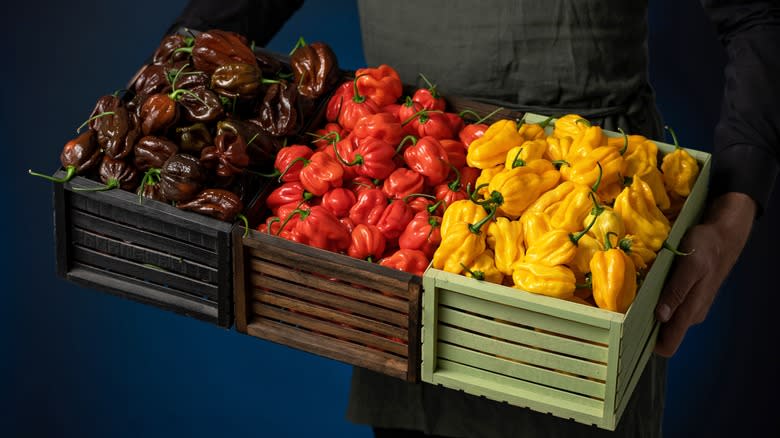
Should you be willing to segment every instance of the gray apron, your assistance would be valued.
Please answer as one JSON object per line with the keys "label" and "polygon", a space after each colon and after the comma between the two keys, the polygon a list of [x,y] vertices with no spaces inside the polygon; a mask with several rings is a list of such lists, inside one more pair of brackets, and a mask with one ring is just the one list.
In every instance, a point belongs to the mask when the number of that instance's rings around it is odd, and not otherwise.
{"label": "gray apron", "polygon": [[[367,66],[386,64],[393,66],[406,84],[421,84],[418,74],[422,73],[432,81],[443,95],[457,95],[509,108],[547,115],[579,114],[609,130],[621,129],[656,139],[662,138],[662,123],[647,76],[647,2],[619,0],[562,0],[402,1],[358,0],[363,44]],[[441,387],[423,383],[411,384],[360,368],[354,368],[347,417],[350,421],[377,427],[421,430],[429,434],[456,437],[577,437],[599,436],[660,437],[666,378],[666,360],[653,354],[614,433]]]}

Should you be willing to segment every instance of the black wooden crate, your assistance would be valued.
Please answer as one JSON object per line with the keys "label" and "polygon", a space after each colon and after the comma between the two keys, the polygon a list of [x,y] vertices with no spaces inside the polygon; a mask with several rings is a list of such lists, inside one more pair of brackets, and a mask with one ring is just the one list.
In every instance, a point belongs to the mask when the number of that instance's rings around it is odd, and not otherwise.
{"label": "black wooden crate", "polygon": [[[141,204],[137,195],[120,189],[100,192],[72,191],[74,187],[102,187],[100,183],[84,177],[77,177],[65,184],[54,184],[54,224],[58,275],[75,283],[227,327],[233,323],[233,301],[231,231],[234,225],[199,214],[180,210],[168,204],[145,199]],[[65,174],[61,169],[56,176],[62,178]]]}

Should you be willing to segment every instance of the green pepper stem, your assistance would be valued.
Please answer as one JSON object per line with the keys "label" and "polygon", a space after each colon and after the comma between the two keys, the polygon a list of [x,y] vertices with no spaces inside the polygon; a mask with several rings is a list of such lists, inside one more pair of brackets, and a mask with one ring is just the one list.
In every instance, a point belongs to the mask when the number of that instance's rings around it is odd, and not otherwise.
{"label": "green pepper stem", "polygon": [[478,194],[479,190],[485,187],[489,186],[489,183],[484,183],[479,185],[472,191],[467,193],[467,194],[472,202],[479,204],[479,201],[477,201],[476,196]]}
{"label": "green pepper stem", "polygon": [[485,277],[483,272],[479,270],[473,271],[466,266],[461,262],[460,264],[463,269],[475,279],[480,281],[484,281]]}
{"label": "green pepper stem", "polygon": [[287,172],[291,169],[293,165],[300,161],[304,162],[304,166],[309,165],[307,164],[311,161],[303,157],[298,157],[291,161],[285,169],[281,173],[278,178],[278,182],[281,182],[283,177],[285,176]]}
{"label": "green pepper stem", "polygon": [[468,224],[468,230],[474,234],[480,234],[482,226],[492,220],[496,213],[496,206],[490,206],[488,215],[484,218],[474,224]]}
{"label": "green pepper stem", "polygon": [[600,185],[603,175],[603,169],[599,161],[596,162],[599,172],[599,174],[597,180],[591,188],[591,192],[596,192],[598,189]]}
{"label": "green pepper stem", "polygon": [[188,46],[186,47],[182,47],[177,49],[173,51],[172,55],[176,53],[178,53],[182,52],[191,54],[193,50],[193,46]]}
{"label": "green pepper stem", "polygon": [[408,203],[409,199],[413,198],[414,197],[422,197],[431,199],[435,200],[438,199],[434,196],[429,194],[419,193],[413,193],[408,195],[407,195],[401,200],[405,203]]}
{"label": "green pepper stem", "polygon": [[293,47],[288,56],[292,56],[294,53],[298,48],[306,46],[306,42],[302,36],[300,36],[296,42],[295,46]]}
{"label": "green pepper stem", "polygon": [[576,247],[578,245],[578,241],[586,234],[587,234],[594,225],[598,217],[599,217],[603,210],[602,210],[595,213],[593,218],[587,227],[582,231],[576,234],[569,234],[569,238]]}
{"label": "green pepper stem", "polygon": [[554,118],[553,116],[549,116],[548,118],[539,123],[538,123],[542,128],[546,128],[551,122]]}
{"label": "green pepper stem", "polygon": [[[361,164],[359,163],[351,163],[346,161],[340,154],[337,147],[337,142],[333,142],[332,145],[335,155],[336,159],[345,166],[353,166],[356,164]],[[362,159],[362,157],[361,156],[357,155],[356,160],[358,156]]]}
{"label": "green pepper stem", "polygon": [[110,178],[107,184],[102,187],[92,188],[83,188],[77,187],[73,188],[74,191],[85,192],[89,192],[106,191],[118,188],[120,185],[118,179],[114,178]]}
{"label": "green pepper stem", "polygon": [[591,273],[587,273],[585,276],[585,282],[584,284],[580,283],[575,283],[575,287],[578,289],[592,289],[592,277]]}
{"label": "green pepper stem", "polygon": [[513,159],[511,167],[512,169],[525,166],[526,163],[525,160],[519,159],[519,157],[523,149],[521,146]]}
{"label": "green pepper stem", "polygon": [[595,196],[595,194],[592,190],[590,193],[589,191],[589,196],[591,199],[594,205],[593,209],[591,209],[591,214],[595,215],[600,214],[604,211],[604,207],[599,203]]}
{"label": "green pepper stem", "polygon": [[[204,105],[208,106],[208,104],[201,98],[193,92],[189,90],[185,89],[177,89],[168,94],[169,98],[174,101],[178,101],[180,95],[185,94],[190,95]],[[233,106],[235,106],[235,99],[233,102]]]}
{"label": "green pepper stem", "polygon": [[138,188],[137,192],[139,199],[139,204],[142,204],[143,200],[143,196],[142,196],[144,188],[148,185],[153,185],[160,181],[160,169],[154,168],[149,168],[145,173]]}
{"label": "green pepper stem", "polygon": [[281,82],[282,81],[271,79],[266,79],[264,78],[260,80],[262,84],[277,84]]}
{"label": "green pepper stem", "polygon": [[[608,231],[605,235],[605,250],[609,250],[613,248],[612,243],[611,245],[610,235],[618,236],[618,234],[612,231]],[[619,246],[619,242],[618,240],[618,244]]]}
{"label": "green pepper stem", "polygon": [[35,172],[28,168],[28,174],[33,176],[40,177],[55,183],[63,183],[67,182],[73,178],[76,174],[76,166],[66,166],[66,173],[65,177],[61,178],[57,178],[47,175]]}
{"label": "green pepper stem", "polygon": [[431,113],[442,113],[442,111],[438,110],[430,110],[423,108],[415,113],[400,124],[403,126],[405,126],[416,118],[426,116],[426,122],[427,120],[427,115]]}
{"label": "green pepper stem", "polygon": [[357,85],[357,81],[360,77],[368,75],[368,73],[364,73],[360,75],[357,75],[353,81],[353,96],[352,98],[353,102],[358,103],[363,103],[366,99],[366,97],[359,94],[359,90]]}
{"label": "green pepper stem", "polygon": [[570,167],[570,163],[565,160],[555,160],[551,162],[556,168],[557,169],[559,169],[565,165]]}
{"label": "green pepper stem", "polygon": [[451,191],[456,192],[460,190],[461,186],[461,174],[459,170],[452,164],[448,162],[447,163],[454,172],[455,172],[456,176],[455,180],[448,184],[448,187]]}
{"label": "green pepper stem", "polygon": [[624,140],[624,144],[622,148],[621,148],[619,152],[621,156],[624,155],[627,150],[628,146],[628,137],[626,133],[624,132],[622,128],[618,128],[618,130],[623,136]]}
{"label": "green pepper stem", "polygon": [[235,217],[243,222],[245,229],[244,234],[243,232],[243,237],[247,237],[247,236],[249,232],[249,225],[248,218],[243,214],[239,214]]}
{"label": "green pepper stem", "polygon": [[92,121],[98,118],[99,118],[111,115],[115,115],[115,112],[111,111],[106,111],[108,112],[103,112],[89,118],[77,128],[76,133],[78,134],[81,130],[83,128]]}
{"label": "green pepper stem", "polygon": [[269,218],[266,220],[266,228],[267,226],[266,232],[267,234],[272,235],[272,224],[276,222],[281,222],[281,220],[278,216],[274,216]]}
{"label": "green pepper stem", "polygon": [[436,85],[432,84],[428,79],[423,73],[419,73],[419,75],[428,86],[429,87],[428,89],[434,98],[438,98],[438,94],[436,90]]}
{"label": "green pepper stem", "polygon": [[251,138],[246,144],[247,144],[247,146],[251,144],[260,134],[259,133],[255,133]]}
{"label": "green pepper stem", "polygon": [[504,110],[504,108],[502,107],[498,107],[489,113],[485,116],[479,119],[475,122],[475,124],[479,124],[484,122],[495,115]]}
{"label": "green pepper stem", "polygon": [[396,148],[394,155],[394,156],[400,153],[404,146],[406,145],[407,141],[411,141],[412,145],[416,145],[417,141],[418,140],[416,136],[412,135],[406,135],[400,142]]}
{"label": "green pepper stem", "polygon": [[668,250],[674,254],[680,256],[688,256],[694,253],[695,249],[692,250],[688,252],[682,252],[677,249],[672,247],[667,241],[664,241],[662,247],[663,248]]}
{"label": "green pepper stem", "polygon": [[591,122],[584,118],[579,118],[574,121],[575,124],[583,123],[582,124],[586,125],[586,127],[592,127],[592,126]]}
{"label": "green pepper stem", "polygon": [[[427,207],[426,210],[427,211],[429,215],[433,215],[436,210],[444,203],[444,199],[440,200],[439,200],[435,203]],[[430,222],[430,218],[429,221],[430,225],[434,225],[434,224]]]}
{"label": "green pepper stem", "polygon": [[309,215],[310,211],[308,210],[304,210],[297,208],[291,212],[287,217],[280,227],[276,234],[278,236],[281,232],[287,225],[294,215],[298,214],[301,218],[301,220],[305,219]]}
{"label": "green pepper stem", "polygon": [[677,137],[674,130],[670,127],[668,126],[664,126],[664,129],[669,131],[673,139],[674,145],[676,149],[681,149],[681,146],[679,145]]}

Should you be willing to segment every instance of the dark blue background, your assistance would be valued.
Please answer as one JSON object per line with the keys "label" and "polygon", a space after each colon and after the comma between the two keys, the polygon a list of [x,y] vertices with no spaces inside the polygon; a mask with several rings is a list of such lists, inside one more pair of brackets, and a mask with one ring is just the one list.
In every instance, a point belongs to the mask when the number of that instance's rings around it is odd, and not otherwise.
{"label": "dark blue background", "polygon": [[[2,156],[13,159],[4,165],[3,199],[9,199],[2,214],[6,257],[2,265],[3,299],[0,308],[0,435],[11,436],[149,437],[158,436],[259,436],[282,437],[315,436],[370,437],[369,428],[350,424],[344,418],[351,369],[346,365],[71,284],[55,276],[50,184],[25,175],[28,168],[49,172],[58,167],[58,153],[101,95],[120,89],[149,54],[185,3],[181,0],[166,2],[144,0],[132,2],[22,2],[1,31],[3,65],[0,74]],[[775,202],[755,231],[753,241],[720,295],[707,322],[692,329],[671,364],[665,426],[667,436],[685,436],[710,426],[714,430],[740,420],[735,412],[750,398],[777,391],[776,367],[753,355],[775,342],[771,325],[754,311],[776,306],[772,273],[757,275],[778,239],[771,225],[777,215]],[[723,53],[697,2],[651,1],[651,72],[662,113],[686,146],[710,151],[713,127],[717,119],[722,83]],[[330,43],[345,69],[364,66],[355,4],[351,1],[309,1],[269,45],[274,50],[286,52],[300,36]],[[764,374],[761,388],[741,383],[755,373]]]}

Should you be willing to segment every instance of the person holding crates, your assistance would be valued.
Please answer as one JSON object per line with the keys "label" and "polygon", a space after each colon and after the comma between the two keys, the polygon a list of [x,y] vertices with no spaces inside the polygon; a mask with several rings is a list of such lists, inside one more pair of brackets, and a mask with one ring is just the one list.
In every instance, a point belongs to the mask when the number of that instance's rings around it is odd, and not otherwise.
{"label": "person holding crates", "polygon": [[[743,251],[756,218],[767,209],[778,170],[778,150],[780,146],[780,64],[773,47],[780,38],[780,9],[776,2],[750,2],[734,0],[700,0],[728,54],[721,119],[716,128],[710,195],[701,223],[689,229],[678,248],[690,255],[677,257],[654,313],[662,324],[654,352],[614,433],[425,383],[411,384],[356,367],[347,416],[351,421],[372,426],[376,437],[452,436],[456,437],[564,436],[660,437],[665,394],[667,359],[675,354],[690,327],[704,321],[717,293]],[[485,1],[473,2],[436,0],[406,4],[373,0],[357,0],[366,62],[370,65],[388,64],[397,70],[404,84],[416,84],[419,72],[436,79],[438,91],[517,110],[542,114],[578,114],[611,131],[621,129],[653,139],[664,138],[663,125],[648,76],[647,31],[647,1],[627,2],[620,0]],[[239,1],[226,4],[207,0],[190,0],[170,31],[185,27],[201,30],[219,28],[243,34],[263,47],[304,2],[299,1]]]}

